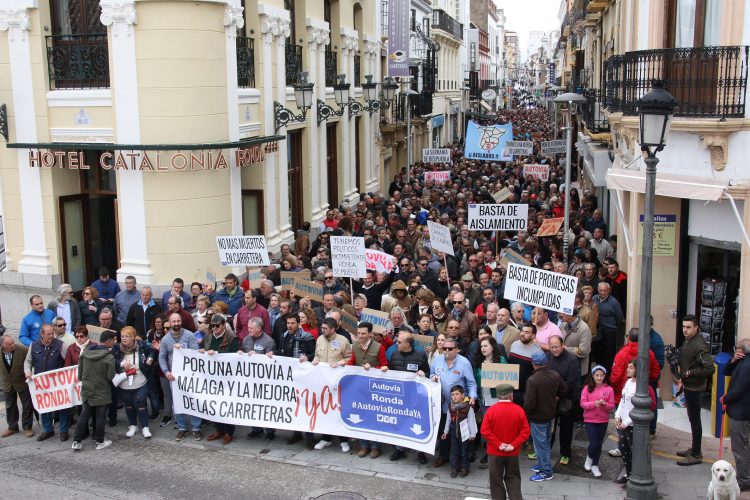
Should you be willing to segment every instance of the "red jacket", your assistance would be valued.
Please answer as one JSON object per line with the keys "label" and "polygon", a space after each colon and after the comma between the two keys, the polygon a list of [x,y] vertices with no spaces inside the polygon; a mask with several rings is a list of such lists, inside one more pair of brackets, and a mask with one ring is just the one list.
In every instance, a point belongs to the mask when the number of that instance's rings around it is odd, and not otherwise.
{"label": "red jacket", "polygon": [[[502,400],[490,407],[482,419],[481,434],[487,441],[486,454],[498,456],[518,456],[524,442],[530,437],[530,427],[523,408],[512,402]],[[510,444],[514,447],[513,451],[500,451],[499,447],[501,443]]]}
{"label": "red jacket", "polygon": [[[610,377],[610,381],[615,393],[615,399],[618,404],[620,402],[622,390],[627,379],[626,369],[630,360],[637,358],[638,342],[629,342],[616,354]],[[649,382],[654,382],[658,380],[660,373],[660,368],[652,350],[649,350]]]}

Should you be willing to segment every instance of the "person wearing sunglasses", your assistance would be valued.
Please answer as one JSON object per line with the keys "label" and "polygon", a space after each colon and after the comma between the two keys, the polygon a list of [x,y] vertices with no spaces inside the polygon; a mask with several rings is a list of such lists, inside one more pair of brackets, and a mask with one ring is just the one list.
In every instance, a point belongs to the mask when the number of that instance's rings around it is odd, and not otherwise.
{"label": "person wearing sunglasses", "polygon": [[62,354],[63,358],[65,357],[69,346],[70,346],[76,343],[75,337],[66,331],[67,323],[60,315],[54,318],[52,323],[55,336],[56,339],[60,340],[63,344]]}
{"label": "person wearing sunglasses", "polygon": [[[451,399],[451,388],[457,385],[462,386],[470,398],[469,404],[474,407],[477,396],[477,386],[470,361],[465,357],[459,354],[456,337],[451,334],[451,327],[456,327],[456,320],[450,320],[446,331],[448,336],[443,343],[443,356],[436,355],[430,368],[430,376],[432,380],[441,384],[442,402],[441,420],[438,428],[443,429],[448,416],[448,406]],[[450,448],[450,440],[439,440],[439,451],[433,464],[434,469],[440,467],[448,463]]]}

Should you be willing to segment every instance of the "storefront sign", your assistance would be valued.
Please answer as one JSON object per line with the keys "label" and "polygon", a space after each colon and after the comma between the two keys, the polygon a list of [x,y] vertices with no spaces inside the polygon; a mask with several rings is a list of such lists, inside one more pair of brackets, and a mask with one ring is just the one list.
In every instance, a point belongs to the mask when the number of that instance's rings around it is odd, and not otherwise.
{"label": "storefront sign", "polygon": [[528,204],[469,204],[468,209],[468,222],[469,230],[486,231],[525,231],[527,227],[528,213]]}
{"label": "storefront sign", "polygon": [[407,77],[410,75],[409,70],[409,51],[410,47],[409,12],[410,0],[388,0],[388,40],[387,45],[388,51],[387,58],[387,75],[391,77]]}
{"label": "storefront sign", "polygon": [[510,262],[508,269],[504,297],[512,302],[516,301],[568,314],[573,310],[578,279],[576,277],[521,265]]}
{"label": "storefront sign", "polygon": [[426,148],[422,150],[422,161],[425,163],[451,163],[451,150],[446,148],[440,149],[428,149]]}
{"label": "storefront sign", "polygon": [[330,238],[333,269],[334,276],[339,277],[366,277],[366,263],[364,238],[360,237],[332,236]]}
{"label": "storefront sign", "polygon": [[186,414],[221,423],[337,435],[402,446],[429,453],[433,452],[437,438],[441,399],[440,384],[407,372],[371,370],[367,371],[357,367],[334,368],[324,363],[313,365],[309,362],[301,363],[296,358],[249,356],[235,353],[210,355],[187,349],[178,349],[174,351],[173,370],[176,380],[171,383],[175,413]]}
{"label": "storefront sign", "polygon": [[82,404],[81,397],[81,384],[78,379],[78,365],[75,365],[33,375],[31,379],[27,381],[34,409],[41,414],[73,407]]}
{"label": "storefront sign", "polygon": [[431,181],[437,184],[443,184],[449,181],[451,176],[451,171],[424,171],[424,177],[425,183]]}
{"label": "storefront sign", "polygon": [[[675,256],[676,215],[654,215],[653,232],[653,256]],[[643,220],[644,216],[640,214],[639,236],[639,241],[643,241]],[[642,246],[638,244],[638,255],[642,255]]]}
{"label": "storefront sign", "polygon": [[427,220],[430,237],[430,243],[433,250],[439,251],[454,256],[454,251],[451,238],[450,231],[447,227],[435,222]]}
{"label": "storefront sign", "polygon": [[257,265],[269,266],[270,264],[265,238],[261,235],[259,236],[217,236],[216,238],[220,261],[223,266],[259,266]]}
{"label": "storefront sign", "polygon": [[549,179],[549,165],[537,164],[528,164],[523,166],[523,175],[524,179],[528,180],[534,178],[541,180],[543,182],[547,182]]}

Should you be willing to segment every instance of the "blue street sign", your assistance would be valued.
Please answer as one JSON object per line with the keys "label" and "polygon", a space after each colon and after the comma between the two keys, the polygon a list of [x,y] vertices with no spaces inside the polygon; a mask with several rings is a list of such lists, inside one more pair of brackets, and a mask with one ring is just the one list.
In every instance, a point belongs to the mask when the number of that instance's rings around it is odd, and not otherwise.
{"label": "blue street sign", "polygon": [[430,398],[427,386],[415,380],[397,380],[382,378],[375,378],[362,375],[345,375],[340,379],[339,386],[342,422],[348,428],[420,442],[428,442],[433,432]]}

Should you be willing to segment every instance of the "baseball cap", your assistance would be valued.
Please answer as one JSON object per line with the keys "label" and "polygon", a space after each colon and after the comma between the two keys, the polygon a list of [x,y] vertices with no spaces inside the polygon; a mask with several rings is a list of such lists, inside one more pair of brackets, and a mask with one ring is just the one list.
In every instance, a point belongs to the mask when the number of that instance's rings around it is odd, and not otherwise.
{"label": "baseball cap", "polygon": [[540,366],[546,366],[548,362],[546,355],[542,352],[537,352],[532,355],[532,356],[531,360],[533,365]]}

